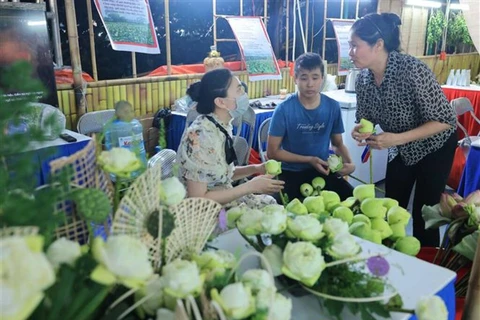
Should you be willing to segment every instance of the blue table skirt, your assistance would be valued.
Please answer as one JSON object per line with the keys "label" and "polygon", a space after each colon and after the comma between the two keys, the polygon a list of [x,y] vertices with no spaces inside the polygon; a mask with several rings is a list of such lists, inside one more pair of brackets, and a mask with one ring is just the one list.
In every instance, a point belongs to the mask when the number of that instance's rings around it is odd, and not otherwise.
{"label": "blue table skirt", "polygon": [[[455,288],[454,284],[456,280],[457,279],[453,279],[453,280],[437,293],[436,295],[443,299],[447,308],[448,312],[448,320],[455,320],[456,312]],[[417,320],[418,318],[414,315],[410,317],[410,320]]]}
{"label": "blue table skirt", "polygon": [[460,183],[459,185],[458,192],[461,196],[466,197],[472,192],[480,189],[480,148],[473,146],[470,149]]}
{"label": "blue table skirt", "polygon": [[[167,134],[167,147],[176,151],[180,143],[185,127],[186,121],[186,117],[182,115],[172,114],[171,116],[170,123]],[[258,151],[258,134],[259,128],[262,122],[273,115],[273,111],[268,112],[256,113],[256,118],[252,148]],[[244,124],[242,128],[241,136],[248,140],[249,138],[249,130],[248,125]],[[234,134],[236,129],[234,127]]]}

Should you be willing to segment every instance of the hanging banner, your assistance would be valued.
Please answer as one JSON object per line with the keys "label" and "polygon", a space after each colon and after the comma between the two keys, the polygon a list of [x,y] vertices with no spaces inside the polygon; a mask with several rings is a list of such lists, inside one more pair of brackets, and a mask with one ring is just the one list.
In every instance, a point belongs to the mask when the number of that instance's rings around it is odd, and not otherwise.
{"label": "hanging banner", "polygon": [[351,61],[349,55],[349,36],[350,30],[355,20],[335,19],[330,19],[333,25],[334,30],[337,41],[338,55],[338,75],[346,75],[348,72],[348,70],[355,67]]}
{"label": "hanging banner", "polygon": [[270,79],[278,80],[282,78],[278,64],[270,42],[269,37],[264,24],[260,17],[229,17],[225,19],[229,22],[241,51],[242,58],[245,62],[250,81],[256,81]]}
{"label": "hanging banner", "polygon": [[127,51],[154,54],[160,53],[158,42],[149,5],[148,0],[94,0],[95,4],[106,30],[114,50],[121,51]]}

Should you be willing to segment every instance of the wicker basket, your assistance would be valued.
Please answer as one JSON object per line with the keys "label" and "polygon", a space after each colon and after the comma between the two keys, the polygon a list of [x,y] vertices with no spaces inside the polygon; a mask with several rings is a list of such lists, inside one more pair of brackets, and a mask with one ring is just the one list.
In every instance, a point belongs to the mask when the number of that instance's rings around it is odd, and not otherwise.
{"label": "wicker basket", "polygon": [[[71,170],[73,176],[71,180],[71,184],[67,189],[62,191],[65,193],[69,192],[73,187],[78,188],[96,188],[104,191],[113,203],[113,187],[108,175],[97,166],[97,157],[96,159],[97,148],[94,136],[87,145],[83,149],[68,157],[64,157],[51,161],[50,164],[52,174],[57,174],[66,169]],[[54,214],[64,214],[64,223],[55,230],[55,236],[58,238],[64,237],[70,240],[84,243],[88,241],[89,231],[86,222],[77,216],[75,207],[72,201],[59,201],[54,209]],[[108,226],[105,222],[104,227],[108,234]]]}

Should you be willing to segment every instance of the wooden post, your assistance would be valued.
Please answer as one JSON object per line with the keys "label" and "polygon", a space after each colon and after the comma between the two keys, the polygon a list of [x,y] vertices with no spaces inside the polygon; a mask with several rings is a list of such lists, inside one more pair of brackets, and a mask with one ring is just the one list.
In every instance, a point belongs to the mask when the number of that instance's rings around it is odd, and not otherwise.
{"label": "wooden post", "polygon": [[287,4],[286,2],[286,58],[285,56],[286,65],[288,68],[289,54],[289,0],[286,0]]}
{"label": "wooden post", "polygon": [[98,77],[96,59],[96,53],[94,36],[93,19],[91,0],[86,0],[87,7],[87,11],[89,30],[90,51],[91,58],[92,68],[93,77],[95,81],[98,81]]}
{"label": "wooden post", "polygon": [[166,52],[167,70],[167,74],[171,76],[171,50],[170,35],[170,31],[169,4],[169,0],[164,0],[165,18],[165,22],[166,42]]}
{"label": "wooden post", "polygon": [[475,257],[474,258],[473,264],[469,281],[464,310],[462,320],[469,320],[480,319],[480,235],[478,238]]}
{"label": "wooden post", "polygon": [[83,87],[82,70],[79,49],[78,36],[76,16],[73,0],[65,0],[65,5],[67,28],[71,61],[71,65],[73,73],[73,87],[75,95],[77,118],[78,119],[84,114],[86,113],[86,109],[85,98],[83,94]]}

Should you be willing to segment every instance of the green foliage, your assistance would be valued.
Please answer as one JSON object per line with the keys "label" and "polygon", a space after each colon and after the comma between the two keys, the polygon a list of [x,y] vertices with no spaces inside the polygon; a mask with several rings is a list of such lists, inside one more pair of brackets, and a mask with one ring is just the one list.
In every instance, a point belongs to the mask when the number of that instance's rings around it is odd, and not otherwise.
{"label": "green foliage", "polygon": [[428,22],[427,31],[427,43],[430,44],[435,44],[440,42],[442,38],[443,31],[446,25],[446,19],[444,14],[442,10],[441,9],[437,9],[430,17]]}
{"label": "green foliage", "polygon": [[465,19],[461,11],[457,13],[451,13],[448,24],[447,33],[447,44],[456,46],[461,43],[466,44],[471,44],[473,43],[466,25]]}

